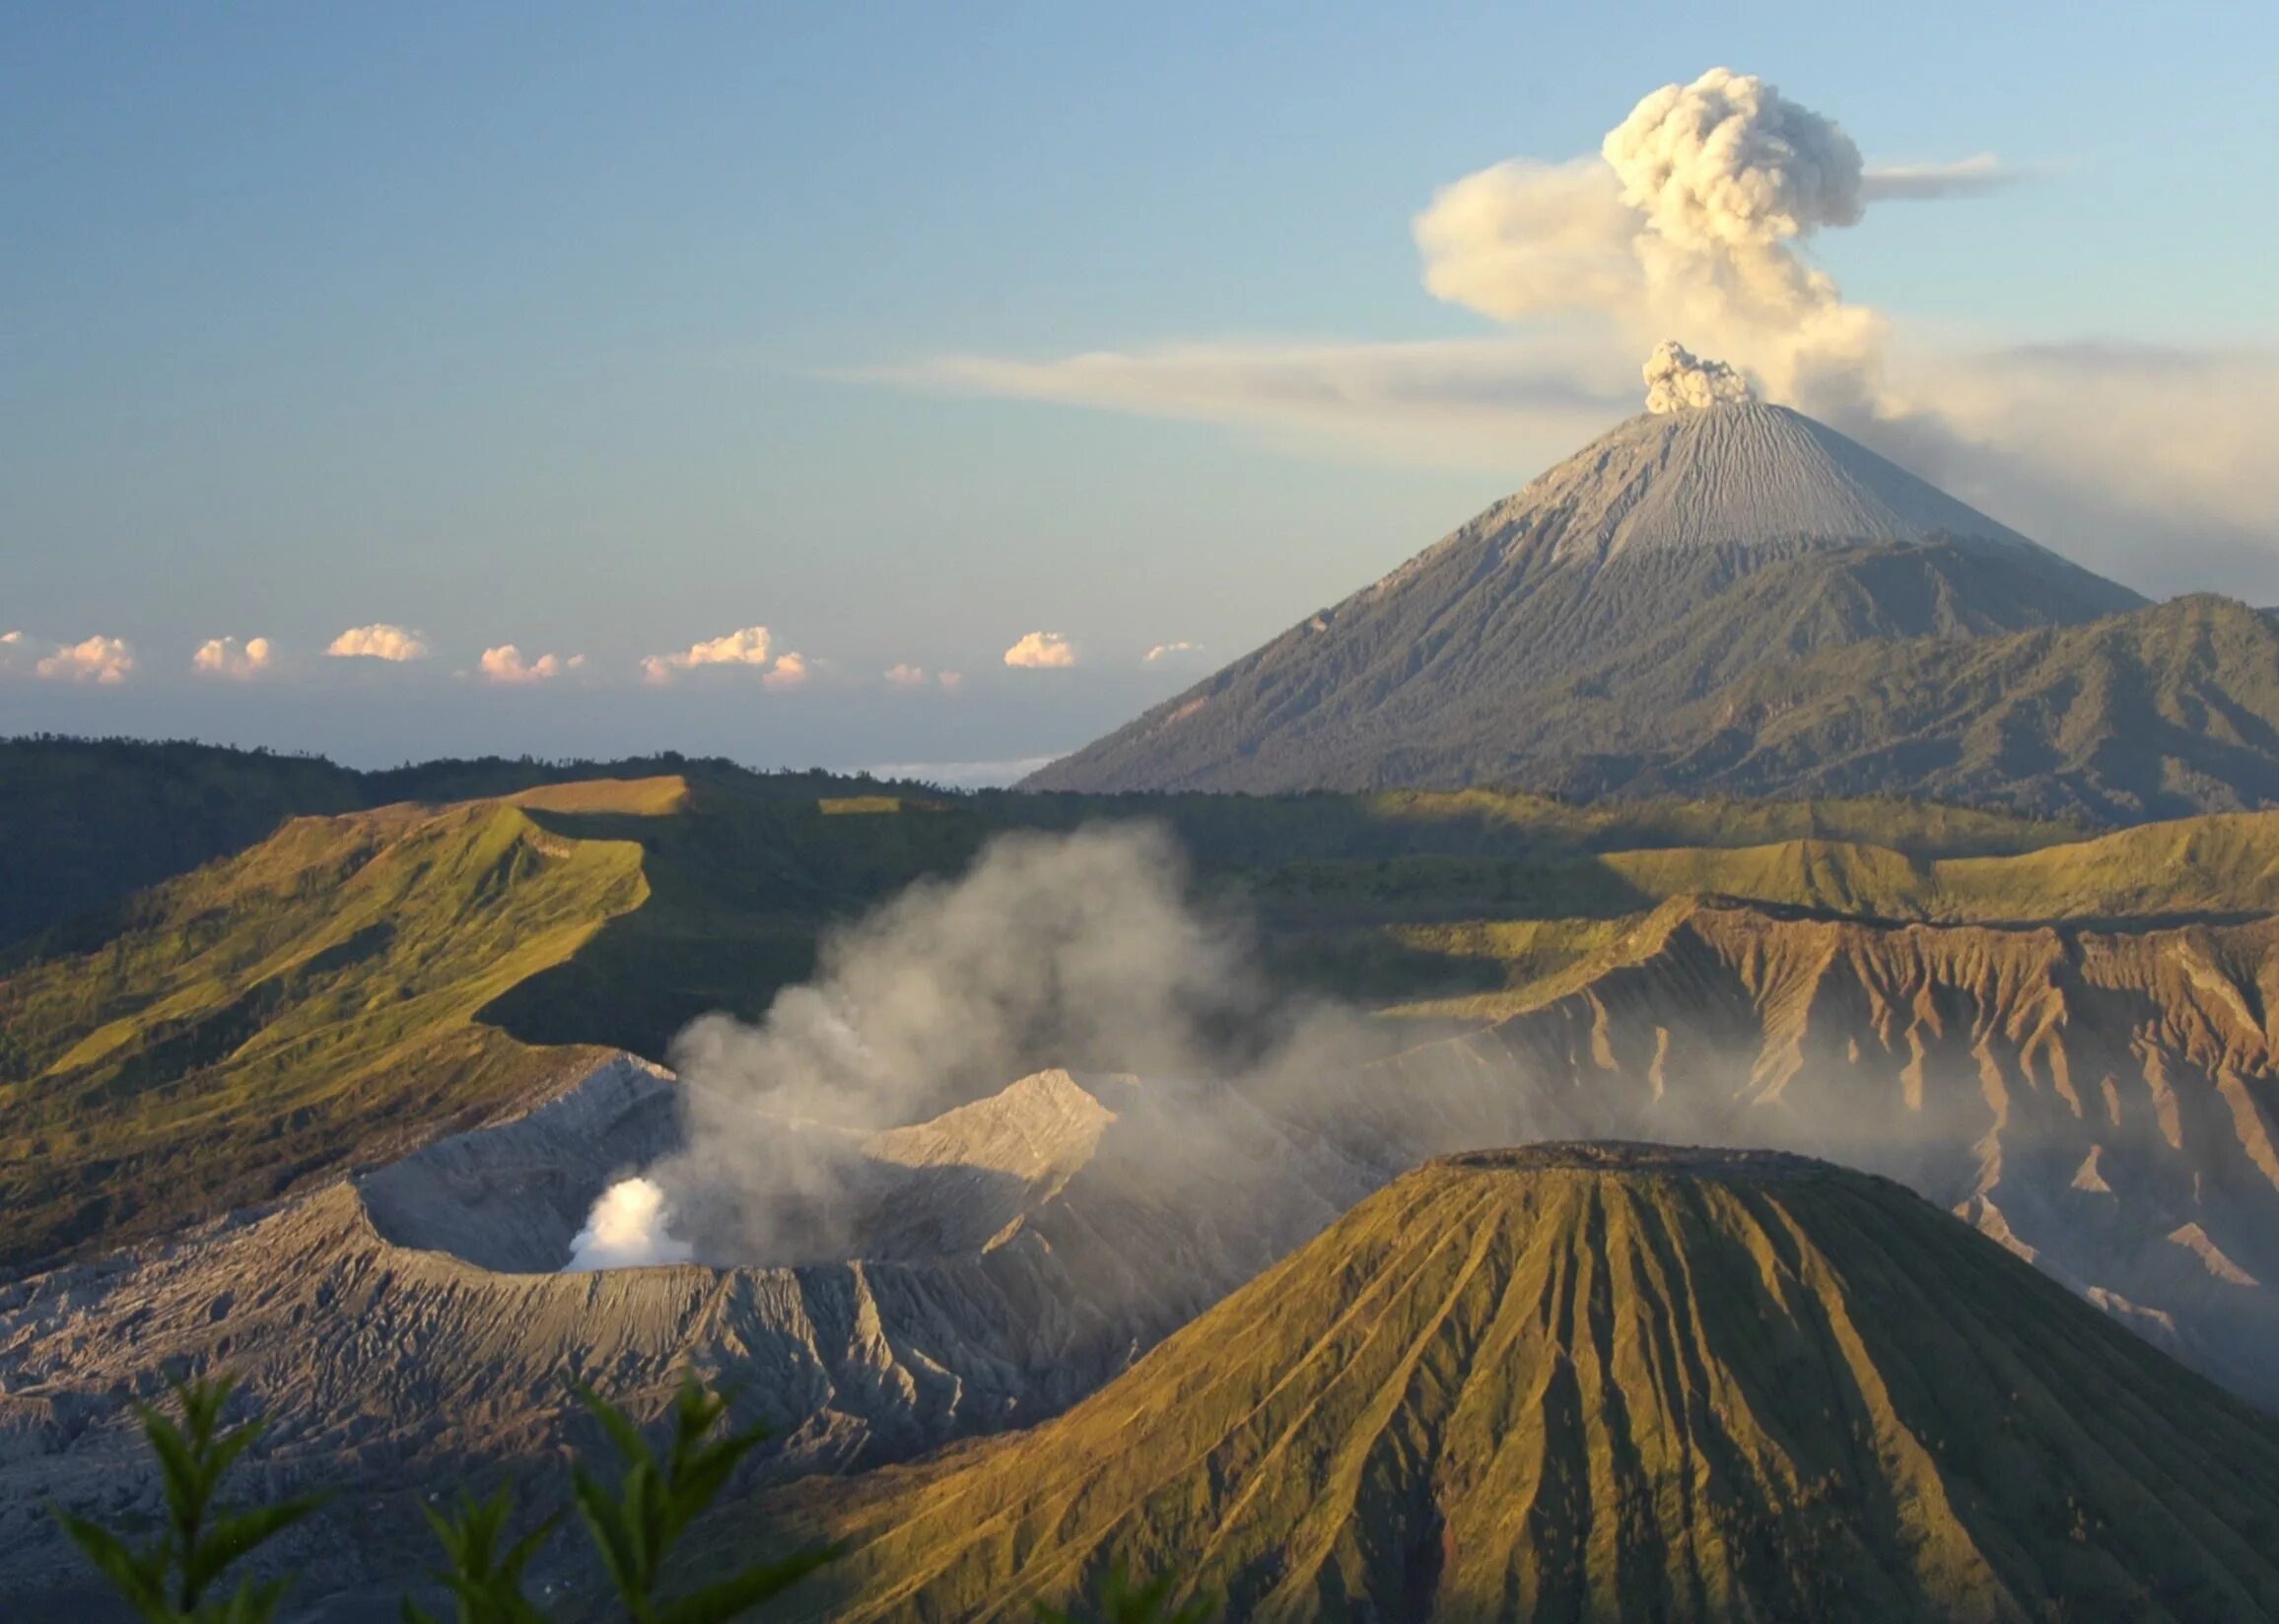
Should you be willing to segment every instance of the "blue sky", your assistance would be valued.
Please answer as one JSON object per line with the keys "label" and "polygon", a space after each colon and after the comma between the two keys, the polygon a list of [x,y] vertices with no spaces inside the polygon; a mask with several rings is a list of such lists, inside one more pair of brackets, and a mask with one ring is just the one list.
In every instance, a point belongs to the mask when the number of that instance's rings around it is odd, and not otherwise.
{"label": "blue sky", "polygon": [[[607,753],[669,744],[773,764],[1000,760],[1066,750],[1384,571],[1580,441],[1569,424],[1497,419],[1444,447],[1374,413],[1323,434],[1212,399],[1077,404],[936,386],[925,370],[944,355],[1050,365],[1085,351],[1492,340],[1498,324],[1424,291],[1410,223],[1443,185],[1508,158],[1587,155],[1644,93],[1723,62],[1842,122],[1873,164],[1941,163],[1992,152],[2020,177],[1994,197],[1887,207],[1812,247],[1848,296],[1890,314],[1904,348],[2131,345],[2230,357],[2269,345],[2279,231],[2267,197],[2279,10],[2202,6],[2108,22],[2078,7],[1721,8],[1438,7],[1221,6],[146,7],[0,7],[0,630],[25,634],[0,677],[0,727],[160,731],[321,749],[360,762],[470,749]],[[2279,599],[2250,490],[2159,533],[2175,504],[2133,491],[2150,519],[2043,539],[2153,591],[2210,585]],[[638,658],[763,624],[810,676],[770,690],[743,668],[644,685]],[[31,655],[100,634],[130,644],[136,668],[115,685],[37,678]],[[379,621],[420,631],[432,657],[399,668],[320,657],[341,630]],[[455,675],[502,643],[587,659],[558,681],[505,687]],[[209,637],[269,638],[277,668],[248,683],[192,676],[191,651]],[[1037,629],[1073,640],[1073,669],[1008,670],[1001,651]],[[2005,516],[2066,524],[2068,508],[1991,488],[1965,491]],[[884,684],[893,665],[962,673],[958,689]],[[2106,460],[2070,442],[2035,446],[2048,467]],[[1144,664],[1149,646],[1185,642],[1201,651]]]}

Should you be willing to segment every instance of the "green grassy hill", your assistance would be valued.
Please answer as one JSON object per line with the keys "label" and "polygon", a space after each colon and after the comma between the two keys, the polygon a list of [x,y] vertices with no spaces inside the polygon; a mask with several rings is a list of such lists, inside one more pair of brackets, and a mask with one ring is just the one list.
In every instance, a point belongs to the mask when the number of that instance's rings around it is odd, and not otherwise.
{"label": "green grassy hill", "polygon": [[2188,1373],[1984,1238],[1890,1183],[1773,1154],[1575,1146],[1456,1157],[1411,1174],[1159,1347],[1124,1377],[1059,1420],[915,1467],[788,1492],[753,1515],[852,1542],[787,1617],[1009,1621],[1079,1592],[1114,1562],[1176,1578],[1179,1595],[1217,1597],[1227,1619],[1828,1620],[2259,1619],[2279,1616],[2279,1424]]}
{"label": "green grassy hill", "polygon": [[575,953],[609,918],[638,908],[648,896],[637,844],[555,838],[511,801],[293,821],[263,845],[133,900],[118,934],[94,949],[36,960],[0,983],[0,1260],[41,1254],[97,1237],[112,1241],[277,1194],[307,1174],[402,1145],[523,1094],[574,1058],[518,1044],[476,1015],[495,998]]}

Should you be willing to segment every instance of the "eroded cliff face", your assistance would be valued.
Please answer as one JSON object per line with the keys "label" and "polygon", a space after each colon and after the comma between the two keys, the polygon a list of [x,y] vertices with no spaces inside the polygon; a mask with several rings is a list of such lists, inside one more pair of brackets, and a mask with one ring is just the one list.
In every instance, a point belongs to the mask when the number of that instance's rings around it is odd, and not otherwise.
{"label": "eroded cliff face", "polygon": [[[1624,1136],[1798,1149],[1894,1178],[1946,1206],[2154,1338],[2268,1406],[2279,1406],[2272,1284],[2279,1283],[2279,1085],[2273,1070],[2272,989],[2279,979],[2279,921],[2138,932],[1882,925],[1781,917],[1754,909],[1679,906],[1641,927],[1627,958],[1573,994],[1462,1041],[1481,1073],[1517,1079],[1532,1135]],[[1429,1091],[1448,1068],[1424,1066],[1416,1087]]]}

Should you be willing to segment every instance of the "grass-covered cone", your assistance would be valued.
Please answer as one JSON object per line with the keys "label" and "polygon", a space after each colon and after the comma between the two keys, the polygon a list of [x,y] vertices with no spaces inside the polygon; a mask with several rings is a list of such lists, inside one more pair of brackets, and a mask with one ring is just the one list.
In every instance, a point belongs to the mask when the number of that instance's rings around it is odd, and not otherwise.
{"label": "grass-covered cone", "polygon": [[2279,1616],[2279,1426],[2175,1364],[1990,1242],[1893,1184],[1785,1155],[1580,1145],[1454,1157],[1403,1178],[1057,1423],[884,1479],[855,1506],[817,1504],[814,1520],[858,1546],[842,1566],[810,1583],[812,1611],[842,1618],[1018,1618],[1081,1590],[1114,1564],[1179,1577],[1180,1593],[1223,1598],[1228,1619],[2245,1619]]}

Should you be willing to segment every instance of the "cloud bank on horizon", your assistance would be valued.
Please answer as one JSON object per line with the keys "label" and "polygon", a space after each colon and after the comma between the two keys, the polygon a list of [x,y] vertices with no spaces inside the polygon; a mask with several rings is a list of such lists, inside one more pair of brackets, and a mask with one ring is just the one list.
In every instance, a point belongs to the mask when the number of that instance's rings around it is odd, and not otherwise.
{"label": "cloud bank on horizon", "polygon": [[1191,341],[1140,352],[1101,351],[1039,361],[954,354],[863,375],[911,387],[1043,400],[1229,425],[1296,449],[1499,469],[1571,448],[1636,407],[1638,358],[1663,339],[1731,364],[1732,383],[1823,418],[1946,488],[2093,564],[2127,574],[2159,545],[2163,561],[2269,550],[2269,513],[2279,509],[2279,461],[2264,454],[2259,428],[2279,405],[2279,368],[2255,347],[2194,349],[2109,342],[1962,347],[1906,333],[1891,314],[1851,300],[1808,254],[1817,236],[1852,228],[1884,205],[1994,196],[2023,177],[1984,152],[1949,164],[1871,166],[1842,125],[1755,77],[1720,67],[1645,95],[1587,157],[1510,159],[1442,185],[1411,224],[1427,292],[1501,324],[1502,336],[1422,343]]}
{"label": "cloud bank on horizon", "polygon": [[[768,627],[756,625],[692,643],[687,649],[644,656],[633,667],[650,685],[667,685],[688,672],[709,668],[740,669],[756,676],[761,687],[773,691],[796,690],[830,673],[830,665],[795,650],[779,650]],[[143,670],[133,644],[123,638],[99,633],[75,643],[38,642],[20,628],[0,633],[0,675],[29,675],[51,681],[120,685]],[[542,685],[579,673],[607,682],[585,654],[525,653],[518,643],[484,645],[472,666],[452,674],[503,687]],[[289,670],[278,644],[267,636],[206,638],[193,648],[186,667],[195,677],[244,682]],[[325,656],[406,668],[432,659],[437,650],[424,634],[381,622],[343,631],[321,648]],[[1006,666],[1051,668],[1077,664],[1075,646],[1061,634],[1040,632],[1026,635],[1002,656]],[[888,667],[879,677],[888,690],[957,693],[966,681],[961,671],[904,662]],[[1194,644],[1161,645],[1147,656],[1152,661],[1164,650],[1185,650]]]}

